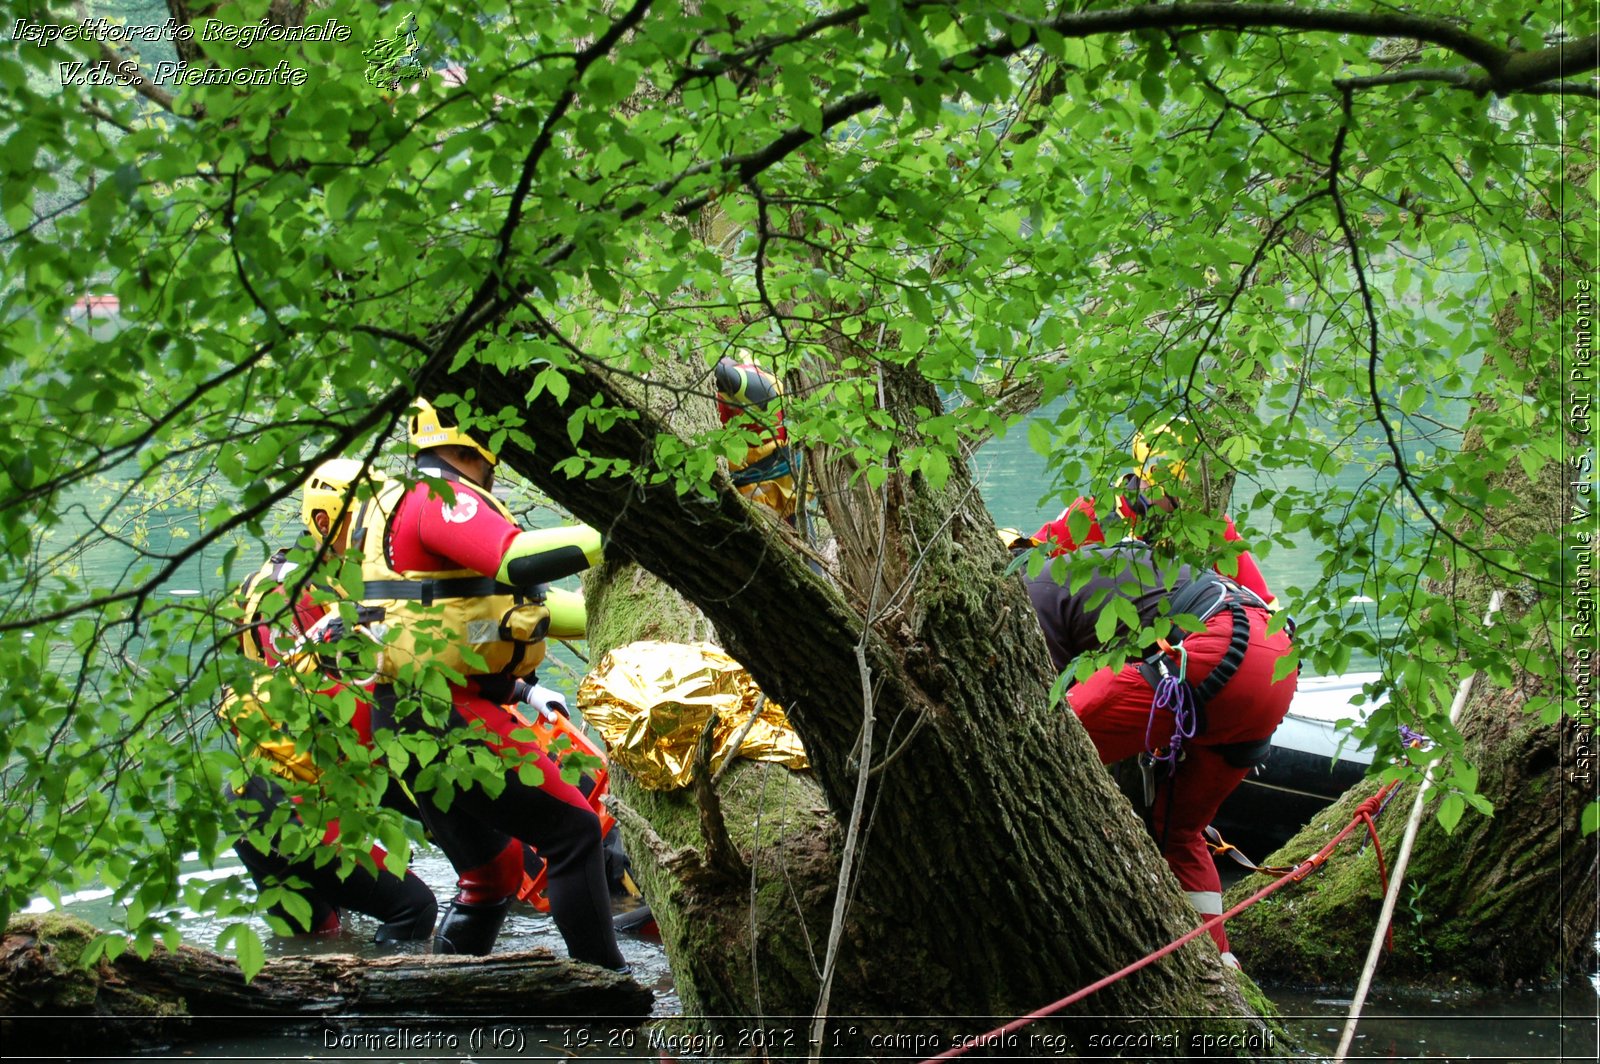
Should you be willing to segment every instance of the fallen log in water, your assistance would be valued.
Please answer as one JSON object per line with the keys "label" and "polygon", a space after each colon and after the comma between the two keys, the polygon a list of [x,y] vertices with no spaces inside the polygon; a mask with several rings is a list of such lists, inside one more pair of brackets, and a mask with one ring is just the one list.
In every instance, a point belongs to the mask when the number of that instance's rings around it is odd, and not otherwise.
{"label": "fallen log in water", "polygon": [[252,1032],[265,1020],[272,1031],[345,1021],[383,1025],[423,1018],[439,1021],[495,1018],[562,1025],[584,1018],[604,1017],[610,1026],[635,1026],[648,1017],[654,995],[629,977],[534,950],[483,958],[407,955],[370,959],[341,954],[270,959],[253,980],[246,982],[235,960],[185,945],[174,952],[158,947],[147,960],[130,953],[85,967],[80,958],[99,932],[80,919],[55,913],[13,918],[0,941],[0,1032],[10,1053],[25,1048],[57,1054],[87,1044],[104,1051],[115,1043],[130,1046]]}

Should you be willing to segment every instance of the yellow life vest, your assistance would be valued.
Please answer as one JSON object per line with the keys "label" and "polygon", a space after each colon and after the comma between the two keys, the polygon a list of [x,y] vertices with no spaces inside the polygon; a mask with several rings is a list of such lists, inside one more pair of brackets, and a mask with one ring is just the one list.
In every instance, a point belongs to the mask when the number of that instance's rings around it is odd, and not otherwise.
{"label": "yellow life vest", "polygon": [[[218,708],[218,714],[235,732],[240,747],[246,757],[259,758],[271,772],[287,779],[314,782],[321,776],[311,755],[298,749],[291,738],[282,735],[268,709],[272,677],[269,673],[257,678],[248,690],[233,688]],[[275,734],[270,738],[248,738],[238,734],[238,723],[247,718],[257,718],[266,722]],[[315,666],[315,656],[304,655],[287,667],[303,673],[311,672]]]}
{"label": "yellow life vest", "polygon": [[243,652],[247,659],[259,664],[272,665],[286,658],[300,635],[293,610],[288,613],[288,632],[273,626],[266,635],[273,645],[266,645],[261,629],[266,615],[263,607],[268,596],[281,591],[288,574],[295,568],[295,564],[287,561],[285,548],[280,548],[253,574],[245,580],[236,593],[236,598],[241,614],[240,623],[243,627],[240,636]]}
{"label": "yellow life vest", "polygon": [[792,519],[798,508],[798,495],[792,470],[792,452],[788,445],[769,438],[759,445],[748,448],[743,462],[730,463],[730,471],[736,490],[746,497],[769,508],[786,521]]}
{"label": "yellow life vest", "polygon": [[[529,595],[471,569],[396,571],[391,564],[390,523],[411,486],[399,481],[383,484],[376,496],[363,502],[352,523],[351,547],[361,552],[362,605],[382,608],[385,637],[379,677],[392,682],[406,665],[420,661],[445,666],[465,676],[496,674],[523,676],[533,673],[543,659],[550,616],[542,594]],[[453,486],[458,497],[468,492],[514,523],[511,513],[494,496],[458,481]],[[483,657],[484,665],[466,660],[464,650]]]}

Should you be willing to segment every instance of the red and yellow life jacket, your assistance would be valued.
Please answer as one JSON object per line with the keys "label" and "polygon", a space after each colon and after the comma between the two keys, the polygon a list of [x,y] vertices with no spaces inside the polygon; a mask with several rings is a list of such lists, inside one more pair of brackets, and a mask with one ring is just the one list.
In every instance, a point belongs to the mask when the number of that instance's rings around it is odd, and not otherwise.
{"label": "red and yellow life jacket", "polygon": [[[245,580],[236,593],[235,599],[241,614],[240,622],[243,628],[240,634],[241,647],[246,658],[252,662],[274,667],[288,655],[301,636],[295,614],[292,610],[286,611],[287,627],[274,626],[269,622],[273,611],[269,609],[267,598],[277,594],[281,600],[284,581],[296,565],[287,560],[287,550],[281,547],[253,574]],[[286,599],[278,605],[288,606]]]}
{"label": "red and yellow life jacket", "polygon": [[[496,674],[523,676],[533,673],[544,657],[550,613],[541,596],[531,597],[472,569],[396,571],[392,566],[390,547],[391,523],[411,485],[389,481],[359,507],[352,525],[351,546],[361,552],[362,605],[383,609],[384,645],[378,676],[391,682],[419,660],[451,669],[465,676]],[[462,482],[453,486],[458,493],[468,491],[512,522],[514,518],[499,500]],[[467,652],[481,656],[482,663],[467,660]]]}
{"label": "red and yellow life jacket", "polygon": [[[283,734],[270,710],[271,692],[274,676],[270,673],[258,677],[246,691],[236,687],[226,696],[218,709],[218,715],[235,733],[242,751],[246,757],[259,759],[269,771],[287,779],[315,782],[321,774],[310,754],[298,748],[292,738]],[[284,663],[281,667],[308,675],[317,671],[316,655],[302,654]],[[239,734],[239,725],[249,717],[264,722],[270,728],[271,736],[266,738],[256,735],[249,737]]]}
{"label": "red and yellow life jacket", "polygon": [[[729,467],[734,487],[744,496],[771,509],[783,520],[792,521],[798,507],[794,473],[794,457],[788,442],[781,401],[783,393],[781,385],[773,374],[752,363],[735,364],[725,358],[717,367],[718,415],[722,424],[753,429],[763,434],[762,442],[748,448],[743,462],[730,462]],[[759,418],[752,411],[761,411]]]}

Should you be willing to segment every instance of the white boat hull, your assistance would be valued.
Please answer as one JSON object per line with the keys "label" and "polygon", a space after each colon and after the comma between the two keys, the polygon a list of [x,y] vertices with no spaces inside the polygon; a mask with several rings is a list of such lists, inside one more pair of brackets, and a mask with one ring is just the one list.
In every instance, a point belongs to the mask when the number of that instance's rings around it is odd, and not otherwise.
{"label": "white boat hull", "polygon": [[1372,761],[1372,750],[1359,745],[1340,722],[1359,722],[1385,699],[1358,706],[1351,703],[1378,673],[1350,673],[1337,676],[1302,678],[1288,714],[1273,736],[1271,753],[1264,767],[1250,775],[1223,805],[1214,824],[1226,839],[1246,848],[1281,845],[1314,816],[1365,776]]}

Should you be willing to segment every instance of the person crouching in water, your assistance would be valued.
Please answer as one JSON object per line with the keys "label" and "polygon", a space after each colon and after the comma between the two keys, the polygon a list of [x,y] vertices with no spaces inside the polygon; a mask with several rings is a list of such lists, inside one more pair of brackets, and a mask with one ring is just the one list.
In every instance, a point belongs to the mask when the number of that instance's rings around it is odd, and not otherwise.
{"label": "person crouching in water", "polygon": [[[457,871],[459,892],[446,909],[435,938],[436,952],[489,954],[524,874],[521,840],[548,862],[547,894],[552,915],[572,958],[615,970],[626,969],[613,929],[599,819],[578,788],[562,780],[559,767],[539,744],[515,736],[523,725],[508,709],[545,655],[545,636],[580,637],[587,631],[582,596],[546,587],[547,582],[580,572],[601,558],[601,536],[586,526],[523,531],[491,491],[498,459],[495,454],[419,398],[409,423],[418,481],[390,484],[357,511],[350,534],[352,548],[360,549],[365,605],[385,612],[384,679],[377,689],[377,728],[440,735],[439,723],[447,723],[456,741],[485,745],[508,764],[497,788],[468,784],[445,803],[417,784],[421,766],[413,758],[406,774],[431,835]],[[427,667],[450,669],[449,707],[433,707],[420,682]],[[533,765],[540,780],[531,783],[517,765]]]}

